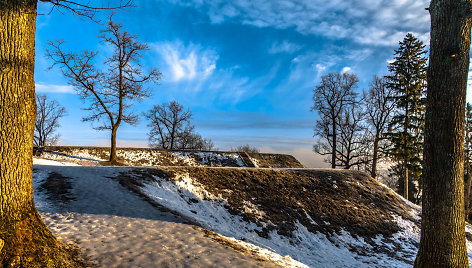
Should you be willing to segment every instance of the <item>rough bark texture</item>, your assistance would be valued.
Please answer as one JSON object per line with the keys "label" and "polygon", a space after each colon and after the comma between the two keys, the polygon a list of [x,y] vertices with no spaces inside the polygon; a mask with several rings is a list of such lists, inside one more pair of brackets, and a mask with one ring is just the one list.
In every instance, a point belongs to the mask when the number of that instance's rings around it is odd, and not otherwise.
{"label": "rough bark texture", "polygon": [[[403,180],[403,189],[404,191],[403,196],[407,201],[409,197],[409,191],[408,187],[409,181],[409,175],[407,153],[407,142],[406,138],[405,138],[403,148],[404,158],[403,169],[404,173]],[[405,114],[405,121],[403,135],[404,137],[407,137],[408,133],[408,126],[410,121],[409,116],[409,112],[408,107],[406,107]]]}
{"label": "rough bark texture", "polygon": [[116,144],[116,136],[118,127],[112,127],[111,140],[110,152],[109,161],[112,162],[112,163],[117,161]]}
{"label": "rough bark texture", "polygon": [[404,198],[408,200],[409,196],[409,184],[408,186],[409,180],[409,171],[406,163],[404,163],[404,181],[403,179],[404,184],[403,186],[404,192],[403,194]]}
{"label": "rough bark texture", "polygon": [[335,116],[332,122],[332,135],[333,145],[332,153],[331,168],[335,169],[336,167],[336,158],[337,140],[337,136],[336,119]]}
{"label": "rough bark texture", "polygon": [[35,101],[34,68],[34,55],[36,4],[35,0],[0,1],[0,169],[0,245],[0,267],[66,267],[70,266],[68,259],[62,248],[43,223],[34,205],[33,198],[32,175],[32,151],[36,106]]}
{"label": "rough bark texture", "polygon": [[379,138],[378,134],[376,134],[373,147],[373,154],[372,163],[371,176],[372,178],[376,178],[377,176],[377,171],[378,153],[378,147],[380,138]]}
{"label": "rough bark texture", "polygon": [[431,40],[430,63],[428,77],[427,106],[425,132],[424,155],[424,178],[422,226],[420,246],[415,263],[415,267],[468,267],[465,233],[464,208],[464,188],[463,184],[464,172],[464,122],[466,90],[469,61],[471,14],[471,0],[432,0],[429,8],[431,15]]}

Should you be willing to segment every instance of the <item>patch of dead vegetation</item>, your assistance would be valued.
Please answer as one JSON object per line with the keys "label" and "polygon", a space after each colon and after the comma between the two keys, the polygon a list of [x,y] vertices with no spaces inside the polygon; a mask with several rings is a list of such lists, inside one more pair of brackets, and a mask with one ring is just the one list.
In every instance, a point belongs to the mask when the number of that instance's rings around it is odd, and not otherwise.
{"label": "patch of dead vegetation", "polygon": [[[139,188],[154,181],[158,178],[171,181],[176,181],[186,174],[211,194],[224,198],[229,204],[225,207],[231,214],[241,216],[245,221],[255,223],[262,231],[254,230],[260,237],[267,238],[272,230],[281,235],[291,238],[299,222],[311,232],[325,234],[327,239],[337,245],[333,235],[342,235],[342,231],[346,231],[354,238],[361,237],[373,247],[369,249],[347,244],[349,250],[361,256],[375,256],[381,253],[407,263],[411,262],[396,253],[404,250],[392,236],[400,230],[393,215],[398,215],[417,224],[417,220],[410,214],[411,208],[392,191],[384,187],[380,183],[363,172],[340,170],[292,169],[285,170],[275,169],[184,167],[163,167],[158,169],[148,168],[135,169],[121,175],[122,185],[134,187],[136,192],[140,192]],[[391,246],[380,245],[373,240],[378,235],[383,235],[383,242]]]}
{"label": "patch of dead vegetation", "polygon": [[296,158],[291,155],[279,154],[274,154],[254,153],[248,153],[248,154],[251,158],[256,160],[259,167],[264,168],[304,168],[304,167]]}
{"label": "patch of dead vegetation", "polygon": [[[149,148],[117,148],[118,165],[137,166],[191,166],[190,162],[186,161],[176,155],[180,154],[186,155],[198,165],[216,167],[239,167],[238,160],[231,157],[227,157],[230,152],[177,150],[172,151]],[[49,146],[35,149],[38,157],[45,153],[53,154],[58,157],[60,161],[65,161],[78,163],[82,165],[96,165],[100,162],[105,161],[100,165],[115,165],[106,161],[109,159],[109,147],[69,146]],[[248,155],[257,161],[259,167],[276,168],[303,168],[303,165],[291,155],[271,154],[267,154],[258,153]],[[90,157],[81,157],[78,155],[84,155]]]}
{"label": "patch of dead vegetation", "polygon": [[[144,183],[154,181],[153,176],[169,180],[177,180],[179,174],[187,174],[198,183],[204,186],[205,190],[216,196],[220,196],[227,200],[230,205],[228,209],[230,213],[242,216],[244,220],[255,223],[263,228],[259,235],[267,238],[270,231],[276,230],[278,234],[290,237],[295,229],[296,222],[303,224],[308,230],[314,233],[319,232],[327,235],[340,234],[342,228],[347,231],[354,237],[360,236],[364,238],[371,239],[380,234],[387,237],[397,232],[399,228],[394,221],[392,213],[399,215],[406,219],[414,221],[409,212],[410,208],[398,197],[391,191],[383,187],[376,181],[363,172],[334,170],[295,170],[212,168],[195,167],[169,167],[158,169],[141,169],[133,171],[127,177],[131,184],[141,187]],[[247,200],[257,207],[259,213],[253,213],[247,209]]]}
{"label": "patch of dead vegetation", "polygon": [[55,172],[51,172],[45,180],[41,183],[39,187],[39,191],[45,191],[47,198],[51,201],[60,206],[62,206],[76,200],[75,196],[71,192],[72,188],[72,184],[70,178],[62,176],[61,174]]}

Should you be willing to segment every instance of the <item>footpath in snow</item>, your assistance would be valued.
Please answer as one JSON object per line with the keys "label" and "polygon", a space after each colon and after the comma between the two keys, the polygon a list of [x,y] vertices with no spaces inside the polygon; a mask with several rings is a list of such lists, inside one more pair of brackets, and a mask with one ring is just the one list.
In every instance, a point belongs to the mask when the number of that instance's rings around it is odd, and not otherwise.
{"label": "footpath in snow", "polygon": [[68,166],[64,163],[35,159],[33,179],[35,191],[35,203],[43,219],[53,233],[62,241],[66,243],[75,242],[89,258],[100,267],[277,267],[273,262],[258,260],[249,254],[244,254],[210,239],[201,229],[170,213],[157,209],[128,190],[112,179],[127,167],[92,167]]}

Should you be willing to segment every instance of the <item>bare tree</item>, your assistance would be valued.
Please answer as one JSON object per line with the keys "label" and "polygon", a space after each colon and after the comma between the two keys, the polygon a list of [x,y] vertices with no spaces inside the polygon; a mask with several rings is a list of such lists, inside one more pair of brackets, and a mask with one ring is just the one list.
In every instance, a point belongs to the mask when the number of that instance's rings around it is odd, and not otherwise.
{"label": "bare tree", "polygon": [[359,169],[367,164],[369,160],[367,156],[369,147],[366,131],[366,126],[364,122],[365,118],[365,112],[360,104],[361,104],[362,100],[354,100],[353,104],[346,106],[338,120],[339,134],[338,143],[336,147],[336,159],[341,167],[345,169],[349,169],[356,167]]}
{"label": "bare tree", "polygon": [[235,152],[239,152],[254,153],[258,153],[260,152],[259,149],[253,146],[251,146],[248,144],[244,145],[238,146],[234,148],[230,148],[230,151]]}
{"label": "bare tree", "polygon": [[54,133],[60,125],[58,120],[62,117],[65,116],[66,112],[65,108],[58,103],[57,101],[53,100],[49,101],[46,95],[42,94],[36,95],[37,112],[35,124],[34,145],[39,146],[45,146],[54,145],[57,141],[60,135],[53,135]]}
{"label": "bare tree", "polygon": [[179,134],[186,132],[191,132],[191,128],[190,121],[192,117],[192,114],[190,110],[184,110],[184,106],[175,101],[171,101],[170,103],[164,103],[161,105],[156,105],[145,115],[150,122],[148,125],[151,129],[149,133],[149,139],[151,146],[166,149],[177,149]]}
{"label": "bare tree", "polygon": [[117,5],[113,5],[108,2],[103,3],[101,6],[96,6],[90,5],[90,1],[83,1],[82,3],[77,1],[61,0],[39,0],[40,2],[49,3],[53,4],[50,12],[56,10],[61,13],[68,12],[74,15],[74,16],[85,17],[93,21],[97,22],[101,21],[96,16],[99,12],[106,11],[121,9],[133,6],[132,0],[119,0],[119,3]]}
{"label": "bare tree", "polygon": [[427,97],[423,160],[423,199],[420,244],[414,267],[469,267],[466,241],[464,203],[464,148],[465,104],[469,69],[472,19],[471,15],[472,5],[472,0],[432,0],[429,7],[431,18],[430,56],[427,81]]}
{"label": "bare tree", "polygon": [[336,157],[338,141],[337,139],[339,131],[338,122],[340,117],[347,106],[354,103],[356,94],[353,90],[357,87],[358,79],[357,75],[346,73],[330,73],[321,77],[322,81],[313,91],[313,106],[310,111],[317,111],[320,117],[317,121],[314,131],[314,135],[320,138],[314,146],[314,151],[322,155],[331,155],[331,160],[329,160],[332,168],[336,168]]}
{"label": "bare tree", "polygon": [[201,150],[206,151],[210,151],[214,149],[214,144],[210,139],[206,139],[204,138],[199,134],[194,132],[194,128],[193,126],[189,128],[187,128],[181,133],[178,134],[178,148],[183,149]]}
{"label": "bare tree", "polygon": [[[0,70],[0,115],[0,149],[0,193],[0,263],[5,267],[74,267],[76,262],[54,237],[43,222],[34,204],[33,197],[32,174],[32,160],[35,116],[36,112],[34,77],[35,55],[35,32],[37,0],[1,0],[0,5]],[[52,3],[73,5],[78,2],[70,1],[56,1]]]}
{"label": "bare tree", "polygon": [[142,67],[139,63],[143,51],[149,50],[147,45],[138,41],[138,37],[127,32],[122,29],[122,24],[114,22],[111,17],[105,29],[101,31],[99,38],[113,49],[113,54],[104,62],[108,69],[103,72],[98,70],[92,63],[99,52],[85,51],[80,54],[65,51],[61,48],[65,41],[48,41],[52,51],[48,49],[47,54],[52,61],[61,68],[63,75],[69,79],[69,84],[73,86],[84,101],[90,102],[86,109],[91,113],[88,117],[84,117],[82,121],[96,121],[101,124],[94,129],[111,131],[110,162],[116,162],[116,133],[122,122],[132,125],[136,124],[139,117],[129,109],[135,102],[150,96],[150,89],[143,86],[147,82],[153,81],[157,82],[160,78],[160,73],[156,68],[147,73],[143,73]]}
{"label": "bare tree", "polygon": [[386,157],[385,150],[386,145],[383,141],[387,138],[383,134],[387,132],[388,125],[392,117],[393,110],[395,109],[395,102],[393,98],[395,94],[394,90],[387,86],[386,78],[381,78],[374,76],[370,84],[369,92],[364,93],[366,106],[367,118],[367,122],[370,127],[368,128],[372,141],[372,156],[370,173],[373,178],[377,178],[377,165],[379,161]]}

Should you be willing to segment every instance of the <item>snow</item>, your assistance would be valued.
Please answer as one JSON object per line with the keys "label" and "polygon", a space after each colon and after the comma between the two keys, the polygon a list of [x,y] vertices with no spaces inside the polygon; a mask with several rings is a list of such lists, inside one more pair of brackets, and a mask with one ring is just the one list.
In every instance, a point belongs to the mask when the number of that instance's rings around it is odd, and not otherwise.
{"label": "snow", "polygon": [[76,163],[62,162],[51,160],[39,158],[33,158],[33,165],[44,165],[61,166],[80,166]]}
{"label": "snow", "polygon": [[[127,171],[128,167],[91,167],[67,166],[59,162],[42,161],[35,159],[33,180],[35,203],[43,219],[53,233],[61,240],[67,243],[75,242],[83,251],[90,258],[101,267],[275,267],[273,263],[268,261],[262,262],[256,260],[250,255],[236,251],[217,242],[207,237],[200,227],[190,224],[183,219],[168,212],[160,211],[112,179],[121,171]],[[76,199],[69,203],[58,205],[40,186],[48,177],[51,172],[59,173],[70,181],[72,185],[70,193]]]}
{"label": "snow", "polygon": [[[400,231],[388,238],[379,235],[373,239],[375,247],[360,237],[354,237],[344,229],[330,237],[320,233],[312,233],[305,226],[298,222],[291,238],[279,234],[274,230],[269,232],[267,240],[256,233],[271,222],[258,225],[244,221],[241,216],[230,214],[227,209],[228,202],[220,196],[215,196],[185,173],[180,174],[175,181],[155,177],[156,181],[147,183],[140,189],[143,193],[161,205],[179,213],[182,217],[158,209],[120,185],[117,180],[111,179],[121,172],[131,171],[131,167],[85,167],[70,163],[34,158],[34,173],[33,178],[35,203],[43,219],[56,236],[61,240],[69,243],[75,241],[86,255],[102,267],[241,267],[272,267],[276,264],[285,267],[410,267],[415,257],[420,237],[420,229],[417,224],[398,215],[392,215]],[[58,204],[40,186],[53,171],[67,177],[72,185],[70,193],[74,198],[70,203]],[[248,254],[239,252],[225,246],[207,237],[201,228],[185,219],[190,219],[198,225],[220,234],[223,240],[236,244],[253,254],[270,261],[262,262],[258,261]],[[247,199],[243,207],[244,211],[262,218],[265,213]],[[411,209],[411,215],[415,221],[419,220],[421,207],[404,200]],[[469,264],[472,265],[472,241],[467,241]],[[472,234],[472,226],[466,224],[466,232]],[[200,154],[201,159],[209,159],[211,154]],[[306,212],[308,221],[316,224]],[[380,247],[387,251],[376,252]],[[364,253],[358,255],[354,251]],[[331,179],[335,186],[336,181]]]}
{"label": "snow", "polygon": [[[180,174],[174,182],[155,177],[156,181],[145,185],[141,191],[160,204],[195,220],[204,227],[231,238],[240,245],[249,249],[266,258],[274,260],[278,265],[293,267],[370,267],[374,265],[380,267],[410,267],[415,257],[417,249],[413,244],[419,242],[419,227],[414,223],[399,216],[395,216],[395,220],[402,230],[395,234],[391,240],[386,242],[380,234],[376,240],[378,244],[392,249],[394,257],[379,253],[368,253],[373,250],[371,245],[361,238],[354,238],[347,231],[342,231],[340,235],[334,235],[330,240],[323,234],[310,232],[300,223],[296,224],[297,229],[294,233],[292,239],[278,234],[275,230],[270,232],[268,240],[261,237],[255,232],[263,229],[255,224],[244,221],[242,217],[230,214],[226,209],[228,202],[219,196],[215,196],[208,192],[187,174]],[[256,206],[245,200],[243,209],[260,216],[265,215]],[[366,248],[366,256],[354,254],[349,248]],[[418,211],[411,211],[416,215]],[[273,259],[274,255],[279,257]]]}
{"label": "snow", "polygon": [[[244,163],[238,153],[224,152],[184,151],[169,151],[169,152],[153,150],[147,150],[117,149],[117,158],[130,166],[146,166],[169,165],[169,161],[173,165],[181,165],[193,167],[204,166],[227,166],[228,164],[240,167],[245,167]],[[69,148],[67,153],[62,153],[50,151],[44,151],[41,156],[42,158],[57,161],[64,161],[76,163],[84,165],[98,165],[100,162],[108,160],[108,152],[104,149],[98,148],[94,149],[80,148]]]}

